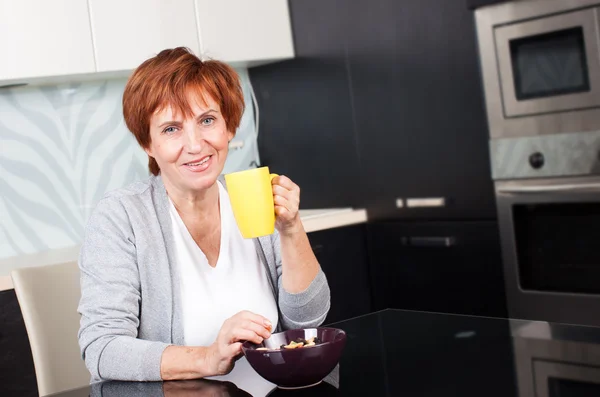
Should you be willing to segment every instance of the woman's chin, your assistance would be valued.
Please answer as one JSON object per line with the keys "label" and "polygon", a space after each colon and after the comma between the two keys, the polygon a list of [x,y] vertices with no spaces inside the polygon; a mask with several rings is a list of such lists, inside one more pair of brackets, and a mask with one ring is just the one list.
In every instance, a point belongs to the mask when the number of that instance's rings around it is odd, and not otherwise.
{"label": "woman's chin", "polygon": [[209,174],[200,175],[190,178],[186,178],[187,180],[185,181],[190,190],[195,191],[199,191],[206,190],[212,187],[216,182],[218,178],[218,175],[214,175],[211,173]]}

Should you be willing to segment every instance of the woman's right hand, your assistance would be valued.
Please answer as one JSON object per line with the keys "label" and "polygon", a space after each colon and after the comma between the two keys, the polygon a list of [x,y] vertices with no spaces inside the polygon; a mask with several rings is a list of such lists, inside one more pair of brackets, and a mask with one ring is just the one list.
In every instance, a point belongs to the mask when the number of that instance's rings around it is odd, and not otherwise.
{"label": "woman's right hand", "polygon": [[262,316],[248,311],[241,311],[224,322],[214,343],[209,347],[208,356],[209,365],[212,371],[216,375],[224,375],[230,373],[241,352],[241,346],[243,342],[248,341],[258,344],[271,336],[272,325],[269,320]]}

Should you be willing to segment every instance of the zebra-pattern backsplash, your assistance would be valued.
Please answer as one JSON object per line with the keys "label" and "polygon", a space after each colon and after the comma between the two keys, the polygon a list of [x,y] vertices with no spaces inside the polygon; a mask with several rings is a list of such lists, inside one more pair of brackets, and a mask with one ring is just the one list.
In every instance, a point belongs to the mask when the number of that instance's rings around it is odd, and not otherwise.
{"label": "zebra-pattern backsplash", "polygon": [[[121,100],[126,79],[34,87],[24,87],[0,90],[0,258],[33,253],[74,246],[81,242],[85,225],[92,210],[98,201],[106,192],[148,177],[147,157],[125,125],[122,114]],[[244,141],[244,148],[230,152],[224,173],[247,168],[253,160],[258,163],[253,112],[247,70],[238,70],[242,80],[247,107],[235,139]]]}

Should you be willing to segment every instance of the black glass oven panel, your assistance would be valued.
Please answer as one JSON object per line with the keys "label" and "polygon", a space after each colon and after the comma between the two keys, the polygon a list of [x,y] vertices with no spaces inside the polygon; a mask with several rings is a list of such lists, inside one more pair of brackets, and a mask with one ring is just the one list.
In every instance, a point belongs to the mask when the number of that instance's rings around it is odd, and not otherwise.
{"label": "black glass oven panel", "polygon": [[600,203],[566,203],[562,204],[525,204],[513,206],[514,231],[521,288],[526,290],[564,292],[575,293],[600,293]]}

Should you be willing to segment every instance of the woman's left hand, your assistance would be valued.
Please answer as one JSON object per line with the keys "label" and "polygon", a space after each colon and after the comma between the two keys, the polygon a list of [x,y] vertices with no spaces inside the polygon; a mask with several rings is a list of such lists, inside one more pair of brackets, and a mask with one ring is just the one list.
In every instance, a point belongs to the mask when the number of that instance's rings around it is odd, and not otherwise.
{"label": "woman's left hand", "polygon": [[272,186],[276,217],[276,229],[282,234],[290,234],[302,229],[302,226],[299,214],[300,192],[300,188],[292,180],[285,176],[281,175],[272,179]]}

